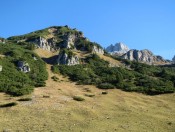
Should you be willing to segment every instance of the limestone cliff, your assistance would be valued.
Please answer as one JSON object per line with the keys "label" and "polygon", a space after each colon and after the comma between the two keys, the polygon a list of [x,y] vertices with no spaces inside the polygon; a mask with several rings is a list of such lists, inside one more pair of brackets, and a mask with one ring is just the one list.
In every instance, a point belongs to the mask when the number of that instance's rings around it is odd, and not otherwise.
{"label": "limestone cliff", "polygon": [[36,47],[49,51],[53,51],[57,50],[56,44],[56,40],[55,42],[54,38],[52,38],[46,39],[40,36],[40,37],[34,39],[30,39],[26,42],[28,42],[36,44]]}
{"label": "limestone cliff", "polygon": [[129,51],[120,58],[127,59],[132,61],[136,61],[143,62],[149,64],[162,64],[169,63],[160,56],[156,56],[150,51],[146,49],[144,50],[131,50]]}
{"label": "limestone cliff", "polygon": [[94,45],[92,49],[92,53],[103,54],[104,54],[104,50],[100,47]]}
{"label": "limestone cliff", "polygon": [[57,60],[57,64],[71,65],[81,64],[79,62],[79,60],[78,56],[74,55],[69,55],[69,53],[64,52],[60,52],[62,53],[59,53]]}

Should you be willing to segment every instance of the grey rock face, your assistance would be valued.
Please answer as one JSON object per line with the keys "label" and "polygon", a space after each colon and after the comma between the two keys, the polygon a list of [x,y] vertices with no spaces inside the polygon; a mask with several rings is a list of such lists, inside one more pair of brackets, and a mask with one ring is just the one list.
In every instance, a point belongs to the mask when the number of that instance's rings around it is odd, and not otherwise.
{"label": "grey rock face", "polygon": [[148,64],[159,63],[167,63],[161,56],[157,56],[153,55],[153,53],[151,51],[147,50],[131,50],[129,51],[121,57],[124,59],[127,59],[132,61],[136,61],[143,62]]}
{"label": "grey rock face", "polygon": [[17,67],[18,65],[19,70],[25,73],[30,72],[30,69],[29,64],[23,61],[18,61]]}
{"label": "grey rock face", "polygon": [[104,50],[102,48],[95,46],[93,46],[92,51],[92,53],[103,54],[104,54]]}
{"label": "grey rock face", "polygon": [[54,38],[47,39],[40,37],[32,40],[30,40],[27,42],[35,43],[37,47],[48,51],[55,51],[56,49],[56,45],[55,47],[56,43],[54,40]]}
{"label": "grey rock face", "polygon": [[79,60],[78,56],[73,56],[69,57],[66,53],[61,53],[58,55],[57,64],[71,65],[81,64],[79,62]]}
{"label": "grey rock face", "polygon": [[175,55],[172,60],[175,65]]}
{"label": "grey rock face", "polygon": [[129,49],[125,44],[121,43],[115,43],[117,44],[113,45],[112,44],[106,48],[106,51],[111,54],[114,55],[119,55],[120,56],[124,54],[129,51]]}
{"label": "grey rock face", "polygon": [[2,66],[0,64],[0,73],[2,70]]}
{"label": "grey rock face", "polygon": [[4,38],[0,38],[0,43],[5,43],[5,39]]}
{"label": "grey rock face", "polygon": [[75,42],[77,38],[74,34],[68,34],[70,35],[65,35],[64,40],[63,47],[69,49],[73,47],[74,47],[75,43]]}

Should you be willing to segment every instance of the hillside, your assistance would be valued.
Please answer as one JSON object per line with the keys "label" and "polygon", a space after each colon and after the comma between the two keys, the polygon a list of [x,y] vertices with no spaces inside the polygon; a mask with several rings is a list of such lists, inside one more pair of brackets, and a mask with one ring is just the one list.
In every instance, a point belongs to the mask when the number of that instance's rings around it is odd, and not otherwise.
{"label": "hillside", "polygon": [[175,65],[149,65],[112,56],[106,53],[100,45],[87,39],[82,32],[67,26],[53,26],[48,28],[23,35],[10,37],[0,42],[0,125],[0,131],[10,132],[17,131],[41,131],[45,132],[49,131],[56,132],[59,130],[62,132],[93,131],[107,131],[111,132],[116,131],[131,131],[136,132],[145,131],[166,132],[164,131],[172,132],[175,128],[175,105],[174,101],[175,83]]}
{"label": "hillside", "polygon": [[[13,51],[16,53],[8,53],[8,51],[3,52],[0,54],[7,56],[11,56],[13,60],[12,65],[18,66],[19,60],[21,64],[31,62],[31,67],[32,71],[23,71],[29,73],[21,73],[25,75],[23,76],[29,75],[29,78],[33,78],[34,81],[35,72],[35,71],[42,74],[38,80],[38,84],[34,84],[34,86],[44,86],[44,82],[47,78],[46,71],[40,72],[32,70],[32,65],[36,65],[30,60],[42,64],[42,60],[47,63],[52,65],[52,70],[54,73],[61,74],[68,77],[72,81],[76,82],[78,84],[90,85],[94,85],[101,89],[111,89],[115,88],[124,90],[125,91],[132,91],[139,92],[152,95],[168,93],[173,93],[175,90],[175,67],[170,65],[156,66],[139,63],[139,61],[129,61],[129,60],[111,56],[104,51],[100,45],[87,39],[83,34],[83,32],[71,28],[67,26],[53,26],[41,30],[35,31],[25,35],[9,37],[5,42],[7,43],[1,43],[1,46],[7,49],[11,52],[9,47],[15,47],[14,48],[20,47],[20,51]],[[146,50],[141,57],[145,60],[150,60],[152,53]],[[14,89],[12,88],[7,88],[10,86],[3,87],[4,83],[7,83],[2,81],[0,84],[4,89],[0,91],[9,91],[6,89]],[[20,86],[18,83],[16,87],[26,87],[27,83],[24,82],[25,85]],[[27,55],[24,54],[31,51],[31,58]],[[41,56],[34,55],[32,51]],[[150,55],[149,57],[145,56],[148,52]],[[30,68],[29,66],[24,66],[26,70],[26,68]],[[118,47],[123,47],[120,43]],[[17,72],[19,68],[16,67]],[[13,91],[19,91],[17,90],[10,90]],[[25,93],[26,90],[22,91]],[[25,53],[20,53],[22,51]],[[44,68],[44,65],[41,67]],[[6,71],[4,72],[1,73],[6,73]],[[3,61],[4,59],[0,59]]]}
{"label": "hillside", "polygon": [[[46,82],[46,87],[37,88],[32,94],[20,97],[13,97],[0,93],[0,103],[17,102],[18,104],[17,106],[10,108],[0,108],[0,131],[7,131],[11,132],[16,131],[41,131],[46,132],[50,131],[57,132],[58,130],[62,132],[75,132],[80,131],[84,132],[99,131],[111,131],[109,132],[118,131],[123,132],[127,131],[138,132],[142,131],[167,132],[172,132],[175,128],[175,109],[174,98],[175,94],[169,94],[154,96],[147,96],[142,94],[125,92],[115,89],[111,90],[107,90],[108,94],[104,95],[102,94],[103,90],[98,89],[91,85],[77,85],[66,78],[60,75],[53,74],[50,70],[51,66],[47,64],[47,70],[49,74],[48,80]],[[76,95],[83,97],[86,101],[78,102],[72,99]],[[29,98],[33,99],[30,101],[16,101],[22,98]],[[50,78],[53,76],[57,76],[60,80],[57,82]],[[94,95],[93,97],[89,97],[85,95]]]}

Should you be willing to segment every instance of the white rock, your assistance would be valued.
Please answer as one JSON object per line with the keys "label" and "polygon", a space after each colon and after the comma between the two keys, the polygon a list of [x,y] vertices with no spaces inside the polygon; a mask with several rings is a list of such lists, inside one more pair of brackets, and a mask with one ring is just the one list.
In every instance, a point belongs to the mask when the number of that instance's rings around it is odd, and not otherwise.
{"label": "white rock", "polygon": [[104,50],[102,48],[95,46],[93,46],[92,51],[92,53],[103,54],[104,54]]}
{"label": "white rock", "polygon": [[134,50],[131,50],[126,53],[122,56],[123,59],[127,59],[133,61],[135,61],[144,62],[148,64],[159,63],[167,63],[166,60],[165,60],[160,56],[156,56],[150,51],[146,49],[144,50],[138,50],[132,49]]}
{"label": "white rock", "polygon": [[23,61],[18,61],[17,67],[18,65],[19,70],[25,73],[30,72],[30,69],[29,64]]}
{"label": "white rock", "polygon": [[71,65],[75,65],[80,64],[79,61],[79,60],[78,56],[73,56],[69,57],[66,53],[61,53],[58,55],[57,64]]}
{"label": "white rock", "polygon": [[0,73],[2,70],[2,66],[0,64]]}
{"label": "white rock", "polygon": [[125,44],[121,43],[115,43],[117,44],[113,45],[112,44],[106,48],[106,51],[111,54],[123,55],[124,54],[129,51],[128,45],[127,47]]}

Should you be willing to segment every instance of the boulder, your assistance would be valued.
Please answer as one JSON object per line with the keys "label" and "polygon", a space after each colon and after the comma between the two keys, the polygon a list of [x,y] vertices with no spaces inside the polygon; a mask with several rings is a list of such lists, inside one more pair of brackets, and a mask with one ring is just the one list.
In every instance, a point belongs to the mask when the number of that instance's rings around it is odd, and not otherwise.
{"label": "boulder", "polygon": [[18,61],[17,67],[18,65],[19,70],[25,73],[30,72],[30,69],[29,64],[23,61]]}

